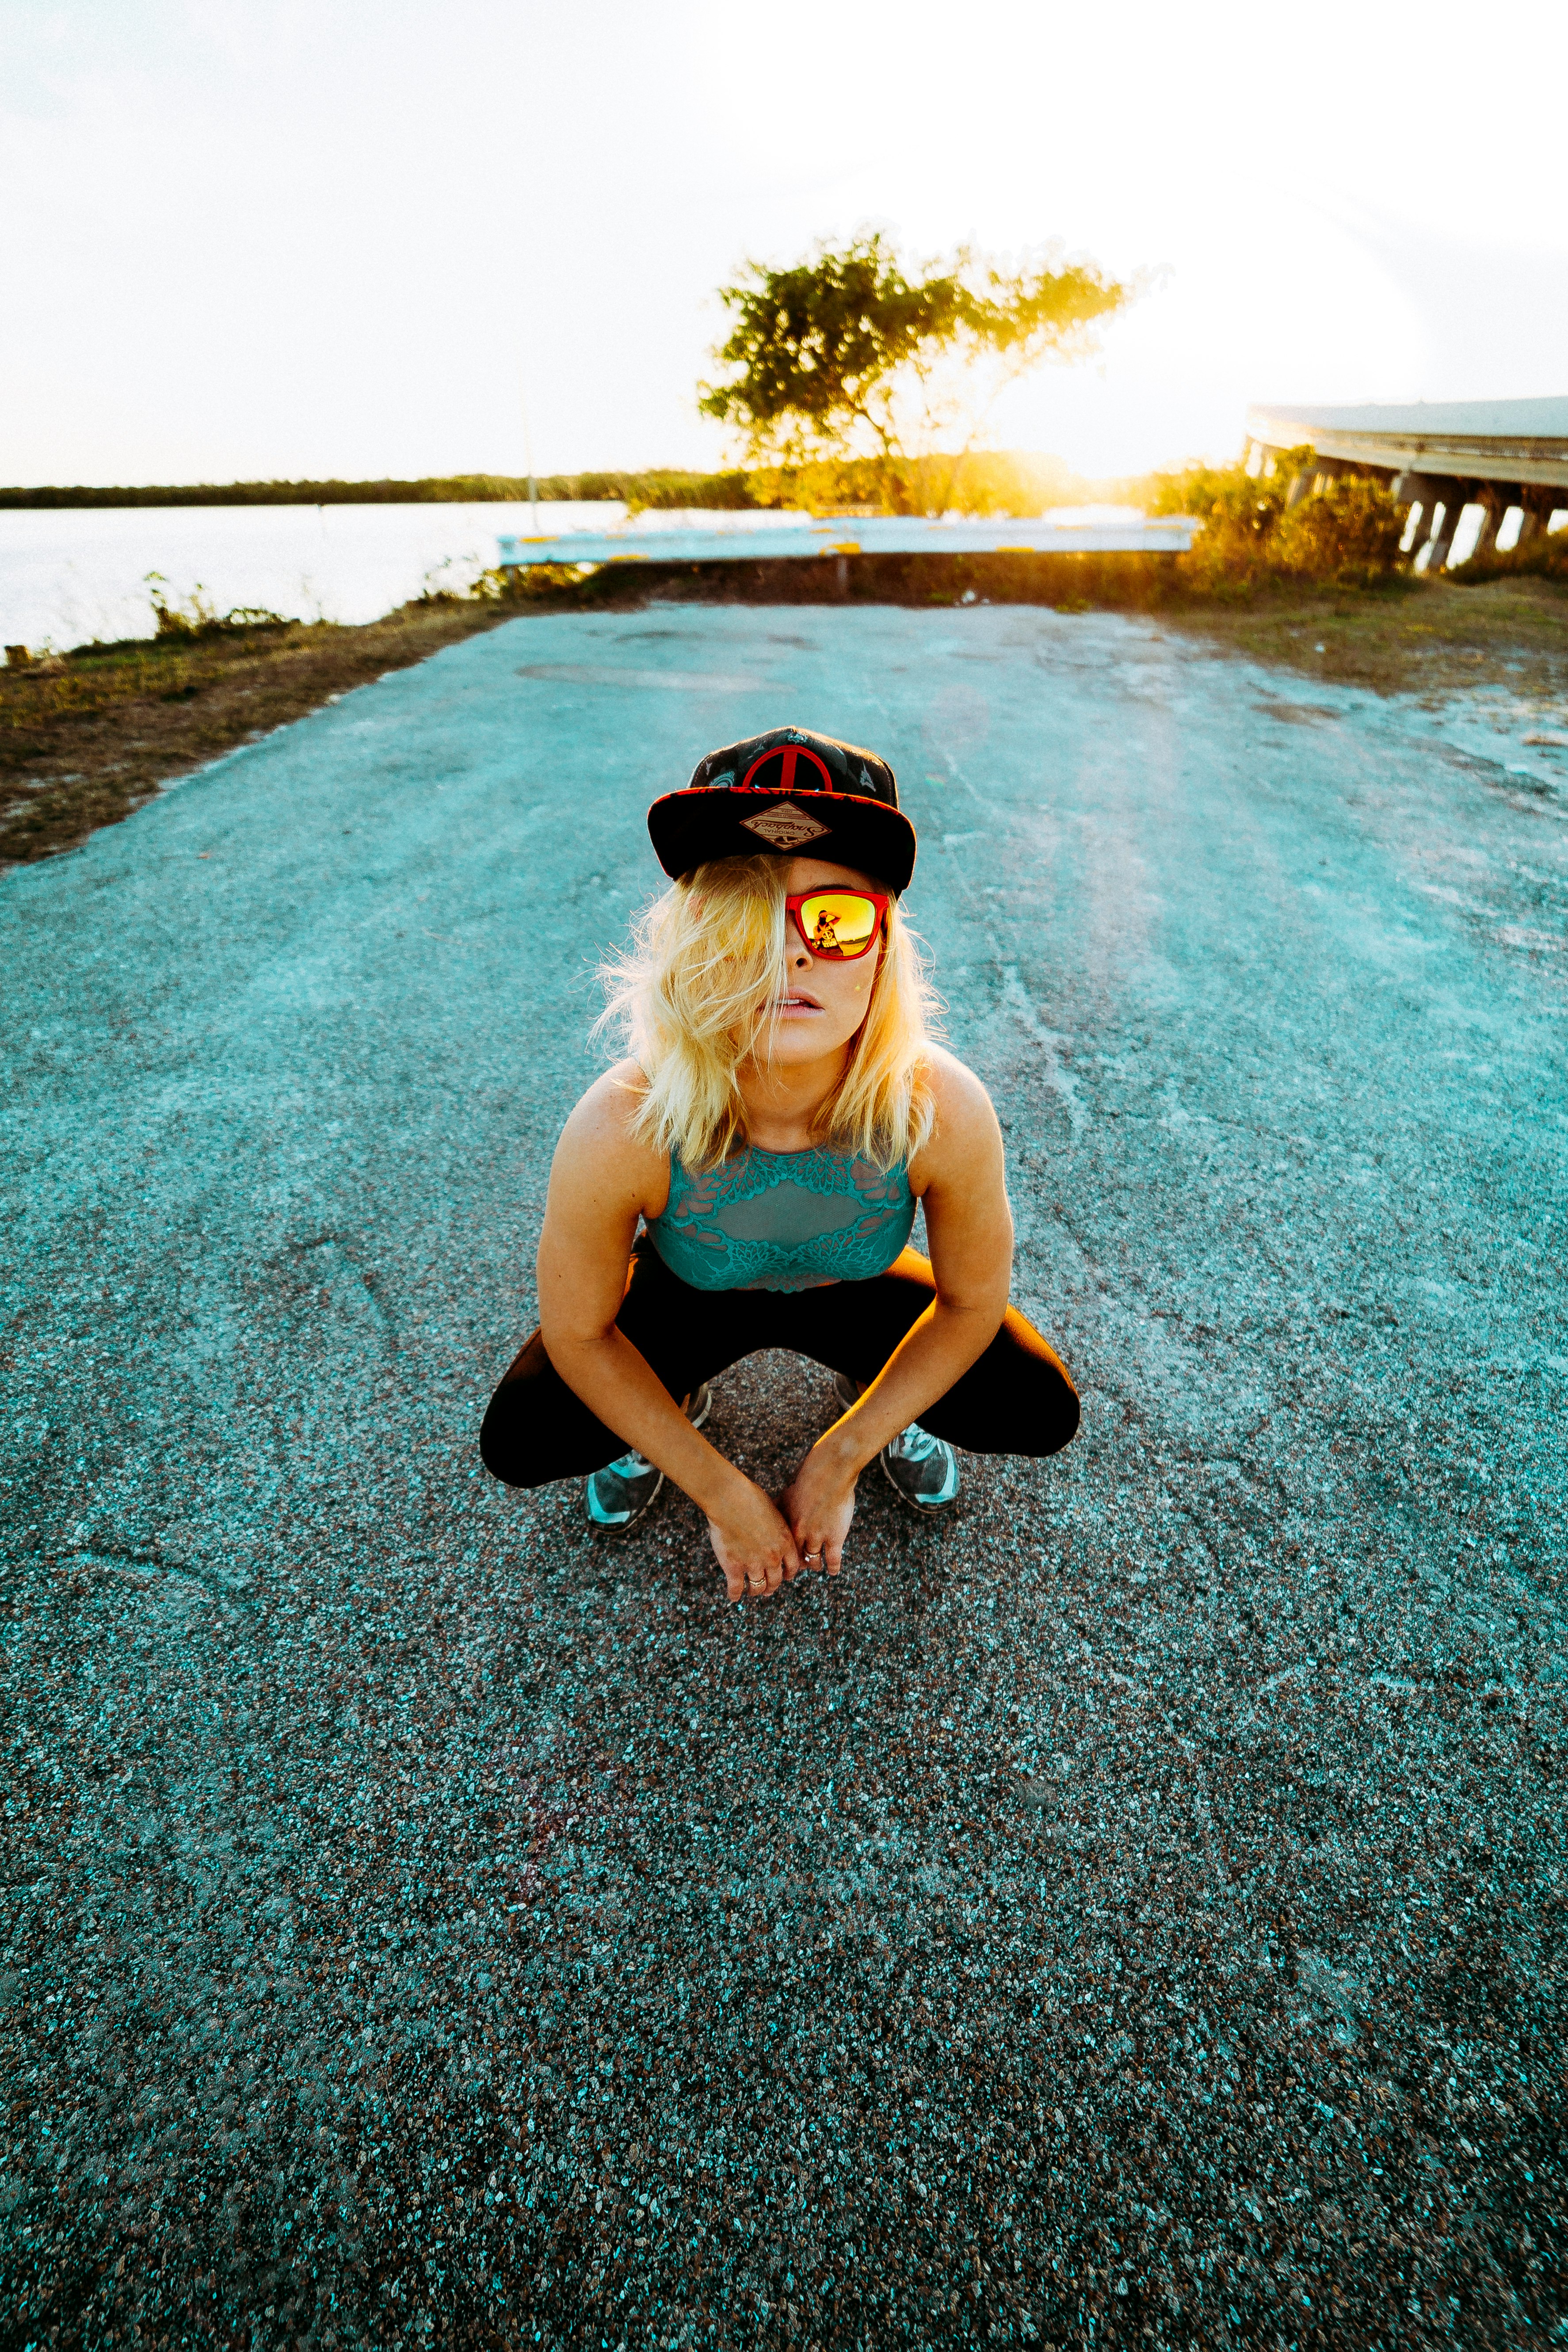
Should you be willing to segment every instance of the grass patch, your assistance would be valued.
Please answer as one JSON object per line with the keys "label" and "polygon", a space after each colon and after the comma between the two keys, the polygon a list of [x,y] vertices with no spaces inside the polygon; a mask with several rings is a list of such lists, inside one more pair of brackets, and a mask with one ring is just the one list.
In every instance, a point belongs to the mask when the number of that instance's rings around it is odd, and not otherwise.
{"label": "grass patch", "polygon": [[1259,592],[1245,603],[1174,599],[1162,613],[1163,623],[1233,653],[1331,682],[1392,693],[1441,696],[1479,685],[1505,684],[1531,696],[1568,697],[1568,583],[1516,573],[1482,585],[1466,585],[1459,577],[1405,577],[1378,591],[1354,593],[1283,589]]}

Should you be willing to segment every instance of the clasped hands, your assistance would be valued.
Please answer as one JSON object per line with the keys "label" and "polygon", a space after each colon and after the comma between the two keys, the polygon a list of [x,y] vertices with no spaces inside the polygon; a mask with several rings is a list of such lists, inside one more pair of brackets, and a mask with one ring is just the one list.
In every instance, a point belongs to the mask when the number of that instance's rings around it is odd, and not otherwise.
{"label": "clasped hands", "polygon": [[708,1517],[713,1552],[724,1575],[728,1599],[765,1598],[805,1570],[836,1575],[854,1513],[858,1468],[830,1431],[808,1454],[777,1503],[737,1468],[719,1515]]}

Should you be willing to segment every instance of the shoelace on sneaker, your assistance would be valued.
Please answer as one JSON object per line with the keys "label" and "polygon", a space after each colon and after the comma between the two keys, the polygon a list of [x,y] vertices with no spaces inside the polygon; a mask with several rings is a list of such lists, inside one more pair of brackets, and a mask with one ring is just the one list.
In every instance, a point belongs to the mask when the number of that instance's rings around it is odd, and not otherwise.
{"label": "shoelace on sneaker", "polygon": [[910,1424],[892,1440],[886,1450],[889,1455],[912,1463],[919,1463],[929,1459],[941,1448],[942,1442],[925,1430],[917,1422]]}

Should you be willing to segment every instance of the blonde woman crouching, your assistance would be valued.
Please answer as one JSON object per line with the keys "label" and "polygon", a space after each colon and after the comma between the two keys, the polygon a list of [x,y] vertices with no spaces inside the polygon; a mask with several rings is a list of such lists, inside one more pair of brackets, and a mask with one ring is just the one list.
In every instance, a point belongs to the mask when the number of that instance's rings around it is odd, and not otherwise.
{"label": "blonde woman crouching", "polygon": [[[1052,1454],[1071,1440],[1079,1418],[1074,1385],[1051,1347],[1008,1302],[1013,1235],[997,1118],[978,1079],[928,1035],[929,994],[896,901],[914,868],[915,837],[885,761],[807,730],[781,729],[708,755],[687,788],[654,803],[648,830],[672,887],[645,918],[609,1008],[624,1021],[630,1054],[592,1087],[570,1116],[554,1158],[537,1263],[541,1322],[491,1400],[480,1437],[484,1462],[500,1479],[524,1487],[586,1475],[589,1518],[608,1532],[634,1527],[669,1477],[703,1510],[731,1600],[772,1593],[804,1569],[838,1572],[861,1471],[875,1459],[911,1508],[934,1517],[958,1496],[956,1445],[981,1454]],[[832,1370],[842,1413],[812,1447],[776,1502],[702,1437],[710,1379],[744,1356],[763,1348],[788,1348]],[[907,1246],[918,1200],[924,1207],[930,1261]]]}

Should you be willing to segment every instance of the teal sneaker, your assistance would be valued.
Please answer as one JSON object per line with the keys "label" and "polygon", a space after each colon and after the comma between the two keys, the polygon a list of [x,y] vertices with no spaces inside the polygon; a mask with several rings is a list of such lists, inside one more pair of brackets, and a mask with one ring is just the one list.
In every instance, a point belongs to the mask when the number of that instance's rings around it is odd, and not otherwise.
{"label": "teal sneaker", "polygon": [[[626,1534],[646,1517],[665,1485],[665,1475],[634,1448],[586,1478],[585,1501],[589,1523],[605,1533]],[[685,1412],[693,1428],[701,1428],[712,1409],[710,1385],[704,1381],[687,1402]]]}
{"label": "teal sneaker", "polygon": [[960,1487],[960,1469],[953,1446],[912,1422],[883,1450],[879,1457],[885,1475],[902,1500],[926,1516],[944,1512],[956,1501]]}
{"label": "teal sneaker", "polygon": [[[901,1499],[924,1515],[945,1511],[957,1500],[962,1478],[954,1448],[913,1422],[882,1451],[879,1457],[882,1470]],[[858,1384],[842,1372],[834,1373],[834,1393],[845,1410],[855,1404],[860,1392]]]}

